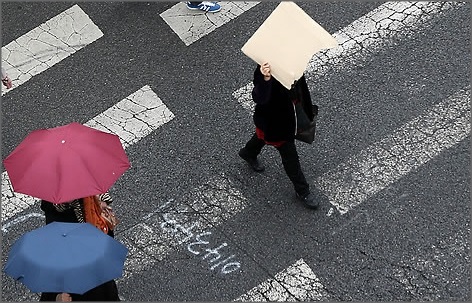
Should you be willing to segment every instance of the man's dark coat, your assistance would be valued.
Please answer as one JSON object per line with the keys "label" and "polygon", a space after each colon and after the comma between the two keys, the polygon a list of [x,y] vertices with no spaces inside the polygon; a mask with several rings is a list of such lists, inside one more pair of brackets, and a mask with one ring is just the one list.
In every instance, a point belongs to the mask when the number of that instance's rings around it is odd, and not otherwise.
{"label": "man's dark coat", "polygon": [[295,85],[290,91],[272,76],[269,81],[265,81],[264,77],[260,71],[260,65],[258,65],[254,73],[254,86],[252,94],[253,99],[256,104],[253,118],[256,126],[264,132],[264,139],[271,142],[282,141],[290,141],[294,140],[296,129],[296,118],[294,105],[292,99],[295,97],[295,91],[301,92],[296,95],[302,103],[304,109],[309,119],[312,120],[314,116],[312,106],[310,93],[304,76],[297,80]]}

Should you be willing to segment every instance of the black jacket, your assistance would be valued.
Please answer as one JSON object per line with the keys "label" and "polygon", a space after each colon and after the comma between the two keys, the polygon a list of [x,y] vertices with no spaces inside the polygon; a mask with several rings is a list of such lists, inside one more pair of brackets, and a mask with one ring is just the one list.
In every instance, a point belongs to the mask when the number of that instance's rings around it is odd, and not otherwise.
{"label": "black jacket", "polygon": [[310,120],[313,120],[314,115],[313,112],[310,93],[304,76],[297,80],[295,85],[290,91],[272,76],[269,81],[265,81],[258,64],[254,74],[252,97],[256,104],[253,118],[256,127],[262,130],[266,141],[290,141],[294,140],[296,129],[296,118],[294,106],[292,101],[294,97],[300,100]]}

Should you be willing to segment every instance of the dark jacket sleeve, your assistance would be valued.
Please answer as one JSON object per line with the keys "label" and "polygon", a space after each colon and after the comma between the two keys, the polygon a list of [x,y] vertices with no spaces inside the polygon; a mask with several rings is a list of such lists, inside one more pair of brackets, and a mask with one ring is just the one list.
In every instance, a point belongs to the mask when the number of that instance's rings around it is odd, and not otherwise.
{"label": "dark jacket sleeve", "polygon": [[254,72],[254,79],[253,81],[254,87],[252,91],[252,95],[253,99],[256,104],[265,104],[269,101],[272,88],[272,84],[273,78],[271,77],[270,81],[266,81],[265,82],[264,77],[260,71],[260,65],[256,65],[258,66]]}

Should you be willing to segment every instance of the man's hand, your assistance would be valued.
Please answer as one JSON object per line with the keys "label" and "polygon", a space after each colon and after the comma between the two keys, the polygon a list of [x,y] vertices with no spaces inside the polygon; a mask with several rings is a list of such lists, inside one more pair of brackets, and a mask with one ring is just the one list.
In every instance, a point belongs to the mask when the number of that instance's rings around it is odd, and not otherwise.
{"label": "man's hand", "polygon": [[71,302],[72,300],[72,299],[69,293],[61,293],[56,296],[56,301],[65,302]]}
{"label": "man's hand", "polygon": [[269,63],[266,62],[261,65],[260,70],[264,77],[265,82],[266,81],[269,81],[271,77],[271,72]]}
{"label": "man's hand", "polygon": [[2,78],[2,84],[8,89],[10,89],[12,86],[12,81],[9,76],[4,76],[6,77]]}

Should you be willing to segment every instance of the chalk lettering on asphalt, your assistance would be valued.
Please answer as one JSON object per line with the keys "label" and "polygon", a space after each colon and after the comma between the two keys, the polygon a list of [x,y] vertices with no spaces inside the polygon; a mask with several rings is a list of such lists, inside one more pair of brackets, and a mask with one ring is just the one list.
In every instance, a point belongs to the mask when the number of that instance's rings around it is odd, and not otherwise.
{"label": "chalk lettering on asphalt", "polygon": [[[216,268],[220,268],[220,273],[224,274],[228,274],[237,270],[241,267],[241,262],[232,259],[236,257],[236,255],[228,253],[224,253],[222,249],[227,248],[226,251],[228,250],[228,243],[225,242],[215,247],[209,237],[213,234],[209,231],[205,231],[195,234],[191,231],[198,227],[198,222],[191,222],[187,225],[180,224],[178,220],[171,216],[177,213],[163,212],[161,214],[164,221],[159,225],[163,230],[172,234],[175,238],[180,238],[177,243],[181,244],[188,243],[186,246],[187,250],[194,255],[201,256],[201,259],[209,263],[210,270],[215,270]],[[162,210],[170,203],[174,200],[170,200],[158,208]],[[182,213],[186,212],[182,209]]]}

